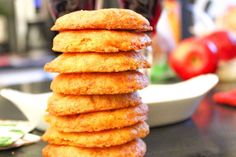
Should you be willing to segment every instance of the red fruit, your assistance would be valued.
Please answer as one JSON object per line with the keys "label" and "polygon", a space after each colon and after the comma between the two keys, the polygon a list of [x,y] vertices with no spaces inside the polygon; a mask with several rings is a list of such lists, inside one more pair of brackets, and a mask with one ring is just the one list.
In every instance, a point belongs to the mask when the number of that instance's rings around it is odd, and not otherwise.
{"label": "red fruit", "polygon": [[217,50],[215,44],[211,42],[207,41],[202,41],[201,39],[195,38],[190,38],[181,42],[176,48],[170,55],[169,61],[171,66],[176,73],[179,77],[185,80],[201,74],[212,73],[216,71],[218,60]]}
{"label": "red fruit", "polygon": [[217,47],[218,51],[219,59],[224,60],[226,61],[236,57],[236,35],[233,33],[227,31],[221,30],[222,31],[217,31],[210,34],[204,37],[203,36],[203,40],[212,41]]}
{"label": "red fruit", "polygon": [[219,92],[214,94],[213,97],[214,101],[216,101],[218,103],[232,106],[236,106],[236,89],[233,89],[233,90],[225,92]]}

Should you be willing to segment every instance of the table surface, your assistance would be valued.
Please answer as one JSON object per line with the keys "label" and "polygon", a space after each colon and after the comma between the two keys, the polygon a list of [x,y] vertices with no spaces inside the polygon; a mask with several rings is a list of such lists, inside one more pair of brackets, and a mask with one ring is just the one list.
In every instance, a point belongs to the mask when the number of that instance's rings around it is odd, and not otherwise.
{"label": "table surface", "polygon": [[[224,106],[214,103],[211,99],[211,93],[208,96],[204,98],[199,107],[191,119],[186,120],[177,124],[155,128],[151,128],[150,134],[145,140],[148,150],[146,157],[236,157],[236,109],[231,107]],[[38,143],[14,149],[3,151],[0,152],[0,157],[41,157],[41,150],[46,145],[43,141]],[[0,97],[0,119],[26,119],[19,110],[15,108],[13,104],[6,100]],[[11,87],[17,89],[27,92],[39,93],[49,91],[49,82],[45,82],[43,83],[37,83],[20,85]],[[236,87],[236,84],[222,85],[215,90],[223,90],[229,88]],[[35,130],[34,133],[42,135],[42,132]]]}

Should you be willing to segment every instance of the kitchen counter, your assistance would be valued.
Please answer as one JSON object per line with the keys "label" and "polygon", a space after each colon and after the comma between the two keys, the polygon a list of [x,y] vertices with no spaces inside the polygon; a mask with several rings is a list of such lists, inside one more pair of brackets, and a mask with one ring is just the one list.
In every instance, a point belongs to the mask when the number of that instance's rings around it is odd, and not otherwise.
{"label": "kitchen counter", "polygon": [[[208,96],[204,98],[200,105],[200,106],[191,119],[186,120],[177,124],[155,128],[151,128],[150,135],[144,140],[147,144],[148,150],[146,157],[236,157],[236,108],[229,107],[216,104],[211,100],[212,91]],[[41,150],[46,145],[43,141],[38,143],[14,149],[4,151],[0,151],[0,157],[41,157]],[[14,106],[14,105],[0,96],[0,119],[17,119],[24,120],[25,118]],[[21,90],[27,92],[37,93],[49,91],[49,82],[42,83],[37,83],[20,85],[11,87],[12,88]],[[216,90],[221,90],[227,87],[226,85],[222,85]],[[43,133],[35,129],[33,132],[40,135]],[[236,84],[228,86],[231,88],[236,86]]]}

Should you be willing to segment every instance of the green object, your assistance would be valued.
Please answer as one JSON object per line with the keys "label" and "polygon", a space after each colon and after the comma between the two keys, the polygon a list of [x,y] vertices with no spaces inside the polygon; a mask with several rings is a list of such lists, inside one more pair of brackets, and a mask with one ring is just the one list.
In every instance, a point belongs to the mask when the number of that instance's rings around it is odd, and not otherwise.
{"label": "green object", "polygon": [[6,137],[2,136],[4,137],[0,137],[0,147],[5,147],[11,145],[13,143],[13,139],[12,141],[11,137]]}
{"label": "green object", "polygon": [[5,147],[9,146],[13,144],[18,140],[21,138],[29,131],[29,127],[28,123],[20,121],[8,121],[0,120],[0,147]]}
{"label": "green object", "polygon": [[14,129],[6,130],[9,128],[5,128],[7,129],[3,130],[0,136],[0,147],[4,147],[8,146],[12,144],[17,140],[21,138],[23,136],[24,136],[25,133],[21,130]]}
{"label": "green object", "polygon": [[16,124],[0,124],[0,127],[4,126],[2,127],[11,126],[16,126]]}
{"label": "green object", "polygon": [[25,134],[22,130],[14,129],[10,130],[9,131],[13,133],[22,134],[22,135]]}
{"label": "green object", "polygon": [[157,64],[153,65],[152,69],[151,70],[151,74],[150,79],[151,77],[151,83],[155,84],[156,83],[166,83],[171,81],[176,80],[176,76],[170,67],[166,59],[163,59],[163,60],[158,63],[160,64]]}

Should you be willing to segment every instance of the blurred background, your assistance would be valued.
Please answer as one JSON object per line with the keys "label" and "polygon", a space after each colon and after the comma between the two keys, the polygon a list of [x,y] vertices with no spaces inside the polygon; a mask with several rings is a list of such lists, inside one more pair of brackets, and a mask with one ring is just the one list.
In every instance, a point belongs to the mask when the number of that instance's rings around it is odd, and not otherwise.
{"label": "blurred background", "polygon": [[[131,9],[145,16],[153,27],[153,31],[147,33],[152,39],[152,45],[142,51],[147,57],[152,64],[152,67],[147,73],[152,84],[163,84],[172,83],[189,79],[202,74],[213,73],[219,75],[220,83],[199,103],[205,93],[199,97],[194,96],[195,100],[190,102],[188,97],[180,97],[182,92],[188,96],[195,92],[194,87],[200,91],[209,85],[214,84],[214,80],[207,80],[203,84],[195,82],[189,86],[177,88],[163,88],[165,92],[159,92],[160,94],[153,92],[148,96],[159,99],[160,95],[168,99],[167,104],[160,105],[162,110],[149,110],[165,115],[160,118],[166,117],[168,118],[175,114],[184,115],[190,111],[195,112],[190,121],[186,121],[170,127],[161,127],[156,129],[157,133],[155,135],[155,129],[151,129],[151,136],[148,137],[147,142],[151,150],[159,151],[159,155],[148,154],[151,156],[180,156],[179,154],[185,154],[181,156],[219,156],[231,157],[235,156],[236,122],[235,109],[232,107],[218,105],[220,104],[232,106],[236,107],[236,0],[131,0],[0,0],[0,112],[0,127],[2,119],[26,120],[27,114],[22,114],[24,103],[27,102],[24,109],[34,117],[42,116],[44,112],[43,106],[46,105],[46,99],[41,103],[42,98],[35,97],[31,95],[15,95],[8,90],[8,99],[1,91],[5,88],[15,89],[23,92],[36,94],[39,93],[49,92],[50,82],[55,75],[47,73],[43,70],[43,66],[54,58],[60,53],[51,51],[53,37],[58,33],[50,30],[56,18],[70,12],[77,10],[93,10],[103,8],[124,8]],[[30,156],[38,156],[37,152],[40,152],[45,143],[41,143],[31,147],[25,147],[16,153],[15,156],[25,156],[24,151]],[[10,151],[8,151],[9,157],[15,154]],[[20,102],[16,108],[13,104],[18,104],[13,99]],[[0,157],[2,156],[7,157],[4,153],[0,153]],[[35,131],[34,133],[41,135],[43,133]],[[170,99],[173,95],[177,100]],[[187,100],[188,106],[182,100]],[[154,103],[154,107],[160,106]],[[179,87],[175,85],[171,87]]]}
{"label": "blurred background", "polygon": [[[149,72],[152,83],[163,83],[174,80],[187,79],[202,73],[215,72],[219,74],[222,81],[234,81],[236,80],[232,73],[236,65],[234,59],[236,51],[235,44],[234,32],[236,32],[236,0],[230,0],[221,1],[213,0],[125,0],[116,0],[112,1],[94,0],[4,0],[0,0],[0,87],[28,82],[32,82],[51,79],[52,75],[43,72],[43,65],[53,59],[57,54],[51,50],[53,38],[57,32],[51,32],[50,29],[56,17],[75,10],[86,9],[113,8],[115,7],[132,9],[148,18],[155,30],[149,34],[153,40],[152,48],[147,49],[149,59],[153,66]],[[200,54],[205,53],[209,55],[197,55],[189,60],[183,57],[191,51],[181,47],[184,41],[191,37],[195,37],[194,42],[188,42],[187,45],[203,45],[203,50],[194,49],[201,52],[194,52]],[[214,63],[209,62],[213,57],[208,53],[213,53],[213,49],[209,49],[209,45],[202,41],[210,35],[217,32],[212,39],[213,43],[217,49],[225,52],[217,52],[219,55]],[[176,64],[195,69],[193,74],[183,68],[176,67]],[[202,37],[201,42],[194,43]],[[182,56],[182,60],[175,56]],[[198,60],[198,56],[200,56],[200,61]],[[171,55],[176,53],[178,55]]]}

